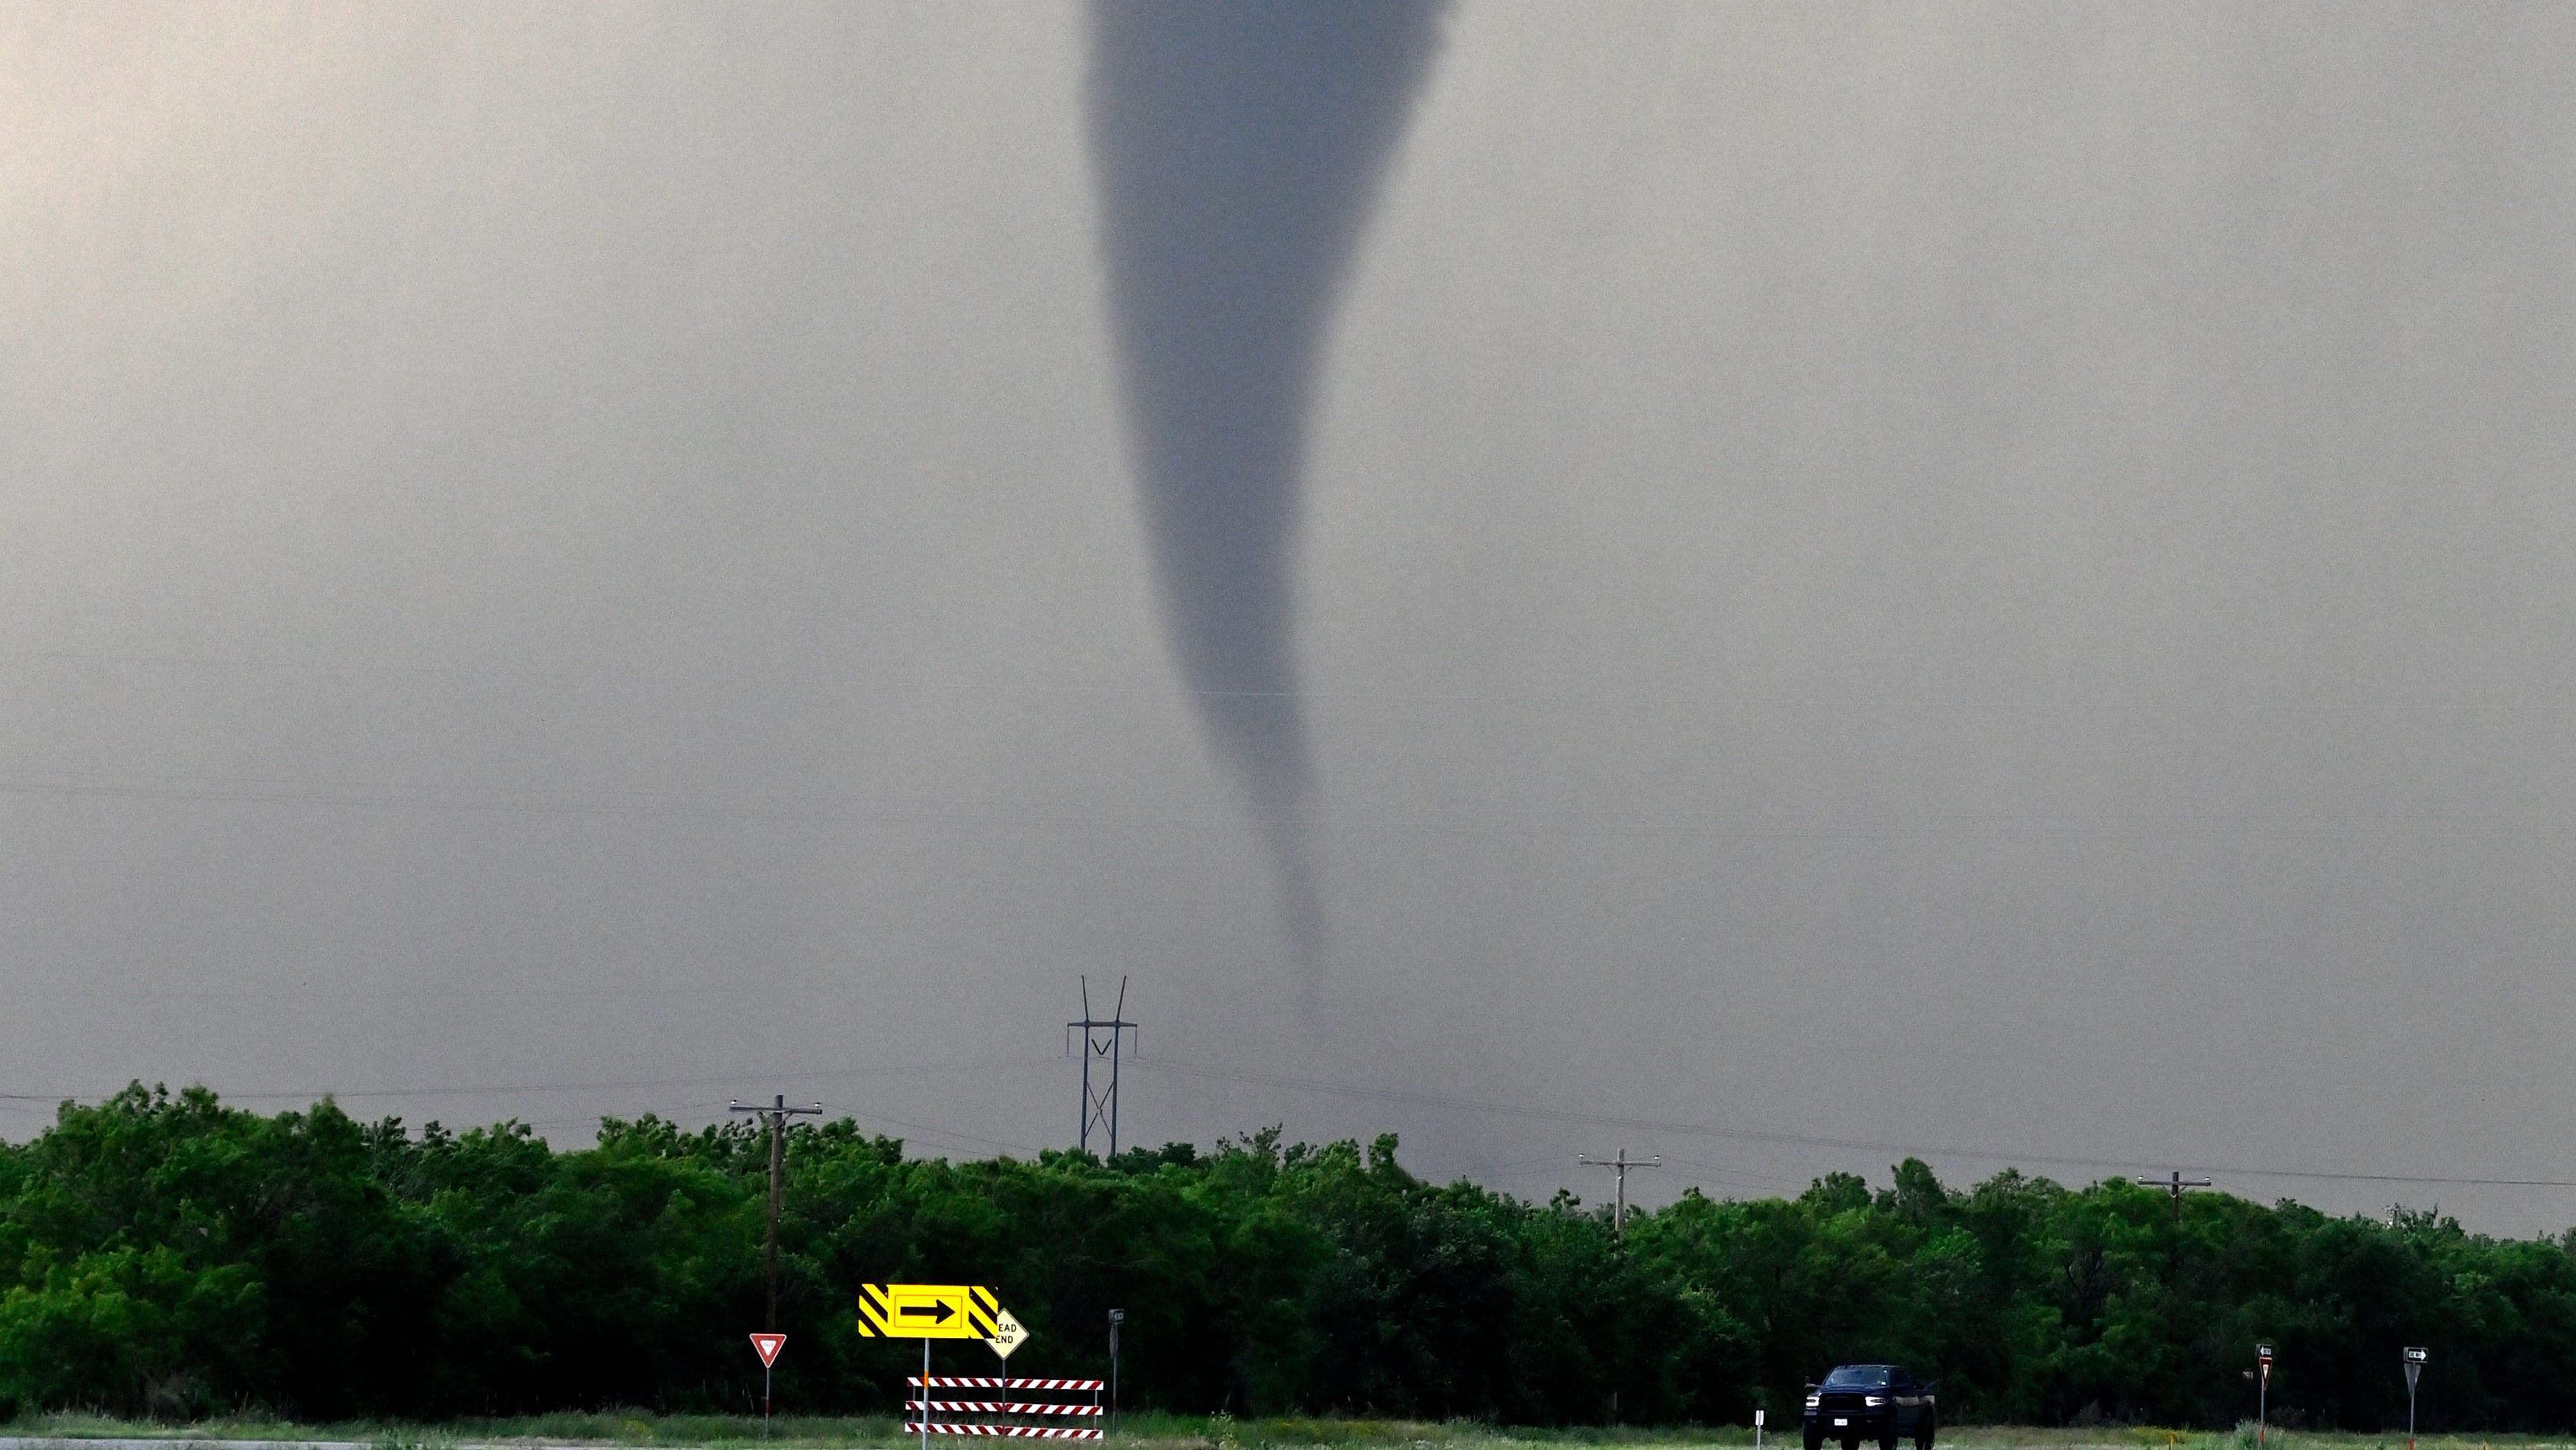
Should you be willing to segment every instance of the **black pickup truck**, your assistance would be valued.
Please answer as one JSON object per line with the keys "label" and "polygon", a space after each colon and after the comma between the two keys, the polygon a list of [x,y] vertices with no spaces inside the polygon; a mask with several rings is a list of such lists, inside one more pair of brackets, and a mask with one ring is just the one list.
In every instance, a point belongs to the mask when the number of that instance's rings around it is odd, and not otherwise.
{"label": "black pickup truck", "polygon": [[1937,1422],[1936,1401],[1930,1384],[1917,1381],[1905,1367],[1890,1365],[1847,1365],[1835,1368],[1821,1383],[1808,1384],[1804,1407],[1804,1450],[1820,1450],[1827,1440],[1839,1441],[1843,1450],[1857,1450],[1863,1439],[1875,1441],[1880,1450],[1896,1450],[1900,1438],[1911,1438],[1917,1450],[1933,1450]]}

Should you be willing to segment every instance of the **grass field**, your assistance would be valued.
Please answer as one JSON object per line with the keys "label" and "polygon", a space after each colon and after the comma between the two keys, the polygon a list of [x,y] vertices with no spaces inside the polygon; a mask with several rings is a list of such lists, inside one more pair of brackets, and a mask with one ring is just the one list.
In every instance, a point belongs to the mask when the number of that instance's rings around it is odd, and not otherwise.
{"label": "grass field", "polygon": [[[670,1416],[608,1410],[426,1425],[362,1423],[301,1424],[256,1418],[216,1419],[178,1425],[73,1414],[29,1415],[0,1428],[0,1435],[23,1440],[101,1440],[326,1442],[387,1450],[460,1450],[473,1446],[730,1447],[779,1446],[794,1450],[871,1450],[918,1443],[890,1418],[780,1417],[766,1428],[756,1416]],[[1752,1430],[1731,1428],[1507,1428],[1476,1423],[1354,1419],[1262,1419],[1136,1414],[1122,1417],[1116,1442],[1142,1450],[1510,1450],[1514,1447],[1752,1446]],[[2254,1450],[2251,1423],[2226,1432],[2130,1427],[1947,1426],[1940,1434],[1941,1446],[1964,1450]],[[2272,1430],[2269,1450],[2404,1450],[2405,1435],[2289,1432]],[[2420,1450],[2576,1450],[2576,1438],[2522,1436],[2424,1436]],[[1794,1424],[1788,1438],[1767,1434],[1764,1446],[1798,1446]]]}

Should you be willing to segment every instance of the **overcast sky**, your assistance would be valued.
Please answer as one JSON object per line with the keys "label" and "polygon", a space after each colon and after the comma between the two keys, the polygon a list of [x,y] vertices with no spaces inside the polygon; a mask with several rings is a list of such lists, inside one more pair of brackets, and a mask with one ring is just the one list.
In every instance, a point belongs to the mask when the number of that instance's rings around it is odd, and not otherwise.
{"label": "overcast sky", "polygon": [[1090,13],[1075,6],[6,6],[0,40],[0,1087],[12,1136],[128,1079],[205,1083],[268,1110],[334,1090],[362,1116],[527,1121],[570,1143],[601,1113],[720,1117],[726,1099],[786,1091],[949,1155],[1069,1143],[1076,976],[1131,977],[1127,1139],[1403,1133],[1409,1163],[1527,1193],[1606,1190],[1575,1152],[1664,1153],[1640,1195],[1772,1193],[1923,1150],[1954,1181],[2015,1162],[2066,1180],[2184,1167],[2239,1192],[2373,1212],[2395,1199],[2515,1233],[2576,1224],[2576,1189],[2265,1175],[2576,1180],[2576,489],[2576,11],[2562,6],[1460,5],[1449,11],[1333,301],[1305,425],[1293,640],[1310,759],[1300,805],[1324,941],[1311,990],[1291,961],[1262,821],[1174,665],[1126,421],[1087,105]]}

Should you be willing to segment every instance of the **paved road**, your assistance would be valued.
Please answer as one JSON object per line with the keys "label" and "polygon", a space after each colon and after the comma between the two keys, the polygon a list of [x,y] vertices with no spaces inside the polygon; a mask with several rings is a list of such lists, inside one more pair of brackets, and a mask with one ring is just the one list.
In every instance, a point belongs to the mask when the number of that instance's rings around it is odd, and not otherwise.
{"label": "paved road", "polygon": [[[165,1438],[104,1438],[45,1436],[0,1436],[0,1450],[177,1450],[181,1447],[193,1447],[197,1450],[376,1450],[385,1441],[271,1440],[207,1438],[176,1435]],[[477,1450],[479,1448],[458,1443],[452,1450]]]}
{"label": "paved road", "polygon": [[[174,1434],[168,1437],[140,1438],[102,1438],[59,1436],[0,1436],[0,1450],[378,1450],[388,1444],[413,1443],[400,1437],[368,1441],[332,1440],[237,1439]],[[544,1441],[474,1442],[433,1441],[438,1450],[551,1450]],[[565,1442],[565,1450],[573,1450],[574,1442]]]}

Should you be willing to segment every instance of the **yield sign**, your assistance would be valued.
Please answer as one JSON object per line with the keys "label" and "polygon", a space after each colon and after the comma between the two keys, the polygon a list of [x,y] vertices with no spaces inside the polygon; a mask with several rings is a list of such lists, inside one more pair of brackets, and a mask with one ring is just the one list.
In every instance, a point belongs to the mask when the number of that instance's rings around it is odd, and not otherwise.
{"label": "yield sign", "polygon": [[785,1334],[771,1333],[753,1333],[748,1336],[765,1368],[773,1366],[776,1359],[783,1348],[786,1338]]}

